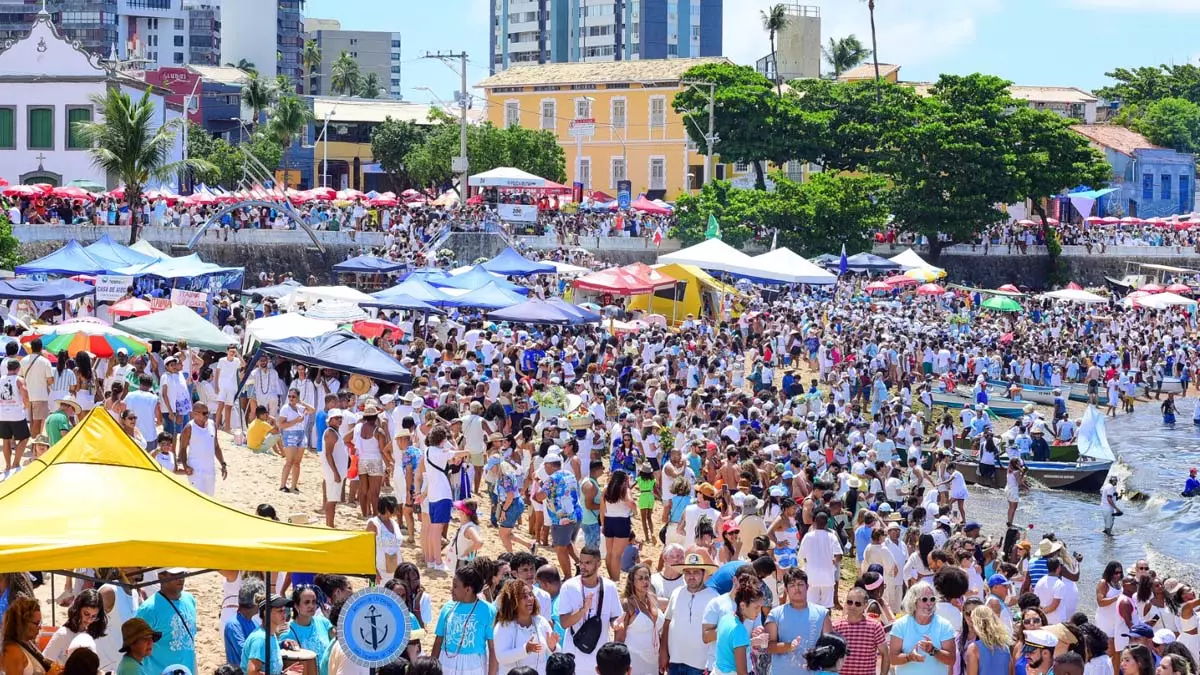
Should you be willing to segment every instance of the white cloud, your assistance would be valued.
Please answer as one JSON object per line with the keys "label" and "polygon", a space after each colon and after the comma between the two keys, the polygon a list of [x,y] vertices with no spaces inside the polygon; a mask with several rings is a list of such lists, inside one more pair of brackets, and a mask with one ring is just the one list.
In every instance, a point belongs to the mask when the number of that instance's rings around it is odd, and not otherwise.
{"label": "white cloud", "polygon": [[[882,0],[877,3],[875,18],[880,61],[913,67],[943,61],[974,41],[982,18],[999,8],[1001,0],[918,0],[907,2],[900,0]],[[724,4],[724,54],[736,62],[750,65],[769,52],[768,35],[762,30],[760,12],[779,0],[727,0]],[[871,37],[869,12],[866,3],[855,0],[808,0],[809,4],[820,5],[822,18],[822,42],[826,45],[831,37],[838,38],[854,34],[869,46]]]}
{"label": "white cloud", "polygon": [[1153,13],[1200,13],[1200,0],[1071,0],[1072,5],[1080,8],[1122,12]]}

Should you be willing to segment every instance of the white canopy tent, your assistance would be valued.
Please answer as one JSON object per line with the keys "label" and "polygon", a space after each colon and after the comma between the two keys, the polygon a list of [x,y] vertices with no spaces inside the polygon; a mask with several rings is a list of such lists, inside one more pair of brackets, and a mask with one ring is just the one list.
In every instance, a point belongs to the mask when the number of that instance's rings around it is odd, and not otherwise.
{"label": "white canopy tent", "polygon": [[531,188],[540,188],[545,186],[546,179],[512,167],[500,167],[488,171],[473,175],[468,178],[468,186],[473,187]]}
{"label": "white canopy tent", "polygon": [[908,248],[903,252],[888,259],[900,265],[904,271],[921,268],[927,268],[942,274],[944,270],[936,267],[923,260],[912,248]]}
{"label": "white canopy tent", "polygon": [[556,274],[571,276],[578,276],[592,271],[587,268],[563,262],[548,260],[543,262],[553,265],[556,269]]}
{"label": "white canopy tent", "polygon": [[702,269],[731,272],[735,269],[753,269],[755,265],[751,257],[718,239],[708,239],[696,245],[658,257],[657,262],[661,264],[682,264],[693,265]]}
{"label": "white canopy tent", "polygon": [[369,303],[374,302],[375,298],[367,294],[347,286],[305,286],[296,288],[290,295],[281,298],[280,305],[291,308],[301,303],[311,305],[319,300],[326,301],[339,301],[352,304]]}
{"label": "white canopy tent", "polygon": [[256,319],[248,324],[247,329],[249,335],[260,341],[267,341],[292,337],[311,338],[320,336],[336,330],[338,326],[334,321],[330,321],[310,318],[296,313],[287,313]]}
{"label": "white canopy tent", "polygon": [[1084,304],[1095,304],[1108,302],[1105,297],[1084,290],[1076,289],[1062,289],[1064,290],[1055,291],[1042,294],[1040,298]]}
{"label": "white canopy tent", "polygon": [[761,276],[764,271],[779,276],[790,277],[783,280],[789,283],[820,285],[830,285],[835,284],[838,276],[821,268],[815,264],[786,248],[777,249],[755,256],[751,259],[757,267],[754,276]]}
{"label": "white canopy tent", "polygon": [[1197,304],[1197,301],[1173,293],[1166,292],[1138,297],[1128,297],[1122,300],[1122,305],[1128,308],[1135,306],[1153,309],[1163,309],[1174,306],[1193,306]]}

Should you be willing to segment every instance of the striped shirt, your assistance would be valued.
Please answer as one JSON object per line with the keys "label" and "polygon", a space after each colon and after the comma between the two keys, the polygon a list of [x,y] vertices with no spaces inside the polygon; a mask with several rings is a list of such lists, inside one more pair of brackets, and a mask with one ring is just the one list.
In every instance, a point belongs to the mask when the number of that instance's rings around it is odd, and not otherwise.
{"label": "striped shirt", "polygon": [[845,619],[840,619],[833,622],[833,630],[845,638],[848,648],[848,653],[840,671],[841,675],[876,675],[878,671],[878,648],[885,643],[885,633],[881,622],[868,616],[861,621],[853,623]]}

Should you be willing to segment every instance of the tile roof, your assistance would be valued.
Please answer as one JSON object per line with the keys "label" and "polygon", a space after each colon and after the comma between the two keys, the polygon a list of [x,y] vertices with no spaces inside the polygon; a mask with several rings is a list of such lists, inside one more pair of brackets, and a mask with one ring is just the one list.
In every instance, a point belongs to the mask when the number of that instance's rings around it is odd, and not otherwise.
{"label": "tile roof", "polygon": [[696,66],[713,63],[733,63],[724,57],[704,57],[603,62],[559,63],[513,66],[476,84],[475,88],[485,88],[538,85],[645,82],[678,80],[688,70]]}
{"label": "tile roof", "polygon": [[1137,149],[1164,149],[1160,146],[1156,146],[1142,135],[1125,127],[1117,125],[1074,125],[1070,128],[1098,145],[1132,157]]}
{"label": "tile roof", "polygon": [[188,69],[200,76],[202,79],[228,85],[243,85],[247,84],[250,78],[248,73],[237,68],[226,66],[209,66],[192,64],[188,66]]}
{"label": "tile roof", "polygon": [[[313,97],[313,105],[314,119],[320,123],[328,116],[331,122],[360,123],[381,123],[388,117],[398,121],[409,121],[423,125],[432,123],[429,119],[430,112],[438,106],[387,99],[371,99],[328,97]],[[468,123],[478,123],[483,115],[483,111],[476,109],[468,109]],[[456,108],[443,110],[457,119],[460,110]]]}
{"label": "tile roof", "polygon": [[1049,103],[1063,103],[1067,104],[1097,102],[1098,98],[1084,91],[1074,87],[1012,85],[1009,89],[1011,95],[1015,98],[1032,102]]}
{"label": "tile roof", "polygon": [[[873,62],[868,62],[855,67],[843,72],[838,78],[839,81],[847,81],[871,79],[875,79],[875,70]],[[881,78],[885,78],[900,70],[900,65],[881,63],[879,65],[879,74]]]}

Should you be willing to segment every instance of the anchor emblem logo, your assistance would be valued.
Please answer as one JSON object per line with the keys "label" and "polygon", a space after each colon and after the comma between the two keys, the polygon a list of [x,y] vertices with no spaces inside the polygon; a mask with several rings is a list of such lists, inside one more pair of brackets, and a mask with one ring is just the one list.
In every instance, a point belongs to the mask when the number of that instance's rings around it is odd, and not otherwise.
{"label": "anchor emblem logo", "polygon": [[380,613],[376,605],[372,604],[369,607],[365,616],[371,627],[361,627],[359,631],[360,636],[365,643],[369,645],[372,650],[377,650],[386,643],[390,632],[390,626],[386,625],[380,625],[380,620],[386,618],[384,614]]}

